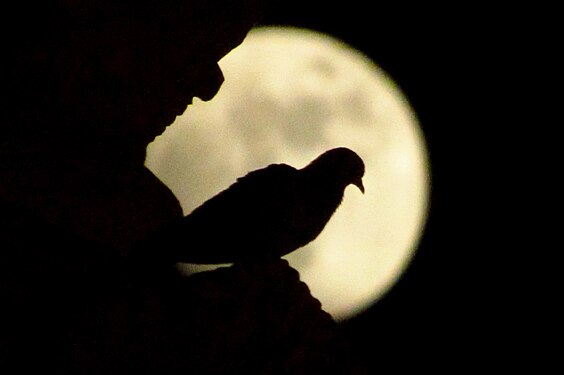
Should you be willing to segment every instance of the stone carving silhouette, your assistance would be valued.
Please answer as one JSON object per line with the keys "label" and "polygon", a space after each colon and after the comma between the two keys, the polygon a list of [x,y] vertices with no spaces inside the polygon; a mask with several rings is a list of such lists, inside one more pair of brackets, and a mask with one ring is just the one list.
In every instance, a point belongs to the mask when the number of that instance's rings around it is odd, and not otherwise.
{"label": "stone carving silhouette", "polygon": [[208,100],[215,95],[223,79],[216,62],[239,43],[258,18],[263,4],[258,0],[159,0],[49,0],[33,2],[8,2],[3,6],[2,41],[7,68],[3,69],[4,108],[0,131],[0,340],[0,373],[114,374],[241,373],[326,373],[328,368],[350,374],[351,363],[343,353],[334,324],[286,262],[278,260],[257,267],[247,264],[182,278],[172,266],[154,267],[134,261],[136,244],[182,217],[182,211],[173,193],[143,166],[147,144],[164,130],[195,96]]}

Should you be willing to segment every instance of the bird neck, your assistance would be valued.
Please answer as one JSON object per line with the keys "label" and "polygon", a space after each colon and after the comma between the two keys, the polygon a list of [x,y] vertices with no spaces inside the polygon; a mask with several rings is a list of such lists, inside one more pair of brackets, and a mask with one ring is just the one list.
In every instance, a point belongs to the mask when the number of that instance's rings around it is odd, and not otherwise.
{"label": "bird neck", "polygon": [[327,174],[319,173],[311,173],[306,175],[307,177],[307,181],[305,181],[305,186],[309,186],[309,199],[315,202],[319,202],[320,209],[327,208],[331,208],[331,214],[339,206],[343,198],[346,185],[335,179],[335,176],[331,176]]}
{"label": "bird neck", "polygon": [[342,176],[340,175],[338,170],[334,170],[325,168],[317,168],[313,165],[312,164],[305,176],[309,176],[309,183],[316,186],[319,189],[325,190],[329,192],[332,192],[336,195],[342,196],[344,190],[348,184]]}

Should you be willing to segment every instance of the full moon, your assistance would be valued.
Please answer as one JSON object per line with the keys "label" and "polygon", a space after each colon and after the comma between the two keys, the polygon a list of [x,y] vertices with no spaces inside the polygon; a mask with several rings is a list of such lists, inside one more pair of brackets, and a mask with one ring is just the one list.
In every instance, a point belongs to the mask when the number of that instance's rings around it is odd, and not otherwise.
{"label": "full moon", "polygon": [[[364,182],[367,194],[363,195],[356,189],[348,188],[342,203],[320,236],[309,245],[285,256],[327,311],[337,320],[346,319],[367,308],[391,288],[406,268],[416,248],[426,218],[429,188],[429,168],[424,140],[415,115],[401,91],[391,78],[369,59],[344,43],[324,34],[302,29],[275,27],[254,28],[241,45],[218,62],[226,79],[216,98],[206,103],[198,100],[148,147],[146,165],[177,195],[185,215],[250,171],[275,163],[284,163],[300,168],[328,149],[344,146],[356,151],[364,160],[366,167]],[[187,273],[209,268],[185,264],[180,267]]]}

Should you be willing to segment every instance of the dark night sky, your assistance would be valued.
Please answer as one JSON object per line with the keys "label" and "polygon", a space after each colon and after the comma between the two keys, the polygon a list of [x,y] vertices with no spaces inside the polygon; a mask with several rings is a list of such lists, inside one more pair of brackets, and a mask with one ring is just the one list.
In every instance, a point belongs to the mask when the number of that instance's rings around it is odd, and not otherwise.
{"label": "dark night sky", "polygon": [[[531,28],[525,21],[533,16],[515,17],[514,8],[494,9],[491,4],[461,3],[433,6],[400,0],[385,4],[356,0],[337,2],[314,0],[276,0],[262,24],[296,26],[323,32],[340,39],[364,53],[389,74],[403,91],[418,117],[429,151],[432,184],[429,218],[415,257],[398,283],[375,305],[360,315],[342,324],[343,333],[360,357],[376,373],[390,373],[381,367],[390,367],[396,370],[430,370],[455,374],[472,370],[509,373],[508,363],[515,363],[521,369],[529,343],[524,327],[530,317],[521,318],[514,324],[516,310],[503,307],[511,291],[523,292],[522,288],[502,272],[511,267],[504,264],[509,257],[498,252],[516,249],[507,239],[519,231],[515,228],[507,229],[506,216],[522,217],[523,213],[514,209],[515,205],[505,180],[522,182],[524,175],[514,176],[507,166],[516,163],[510,152],[501,146],[518,144],[507,137],[508,129],[515,129],[507,113],[520,111],[518,105],[503,99],[508,88],[520,94],[524,91],[513,89],[515,78],[510,71],[511,65],[505,53],[519,45],[519,58],[524,56],[522,27]],[[523,293],[519,298],[519,310],[528,303]],[[497,371],[492,359],[504,366]],[[498,278],[503,279],[501,284],[492,282]]]}

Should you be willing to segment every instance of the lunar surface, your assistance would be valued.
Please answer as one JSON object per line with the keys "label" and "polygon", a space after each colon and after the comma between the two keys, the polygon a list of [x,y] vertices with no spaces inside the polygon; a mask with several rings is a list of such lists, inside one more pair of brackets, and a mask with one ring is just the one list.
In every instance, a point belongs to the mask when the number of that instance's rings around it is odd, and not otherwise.
{"label": "lunar surface", "polygon": [[[269,27],[253,29],[243,43],[219,62],[226,80],[217,96],[210,102],[195,101],[170,127],[149,146],[146,164],[177,195],[186,215],[214,195],[228,187],[240,176],[273,163],[286,163],[300,169],[327,149],[343,146],[355,150],[366,163],[365,195],[350,187],[346,190],[343,202],[323,232],[314,242],[286,257],[326,310],[337,320],[346,319],[370,306],[390,288],[406,268],[417,246],[426,217],[429,187],[429,168],[424,140],[415,116],[401,91],[389,76],[362,54],[343,43],[326,35],[302,29]],[[210,268],[184,264],[181,268],[187,273]]]}

